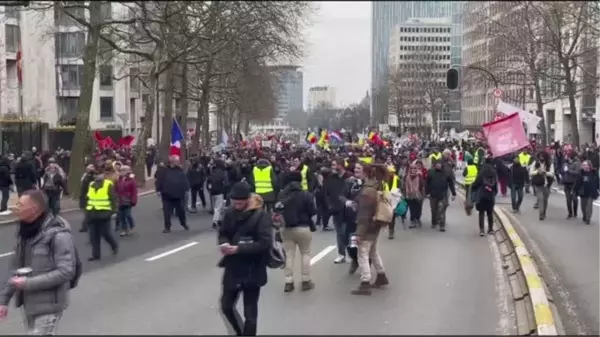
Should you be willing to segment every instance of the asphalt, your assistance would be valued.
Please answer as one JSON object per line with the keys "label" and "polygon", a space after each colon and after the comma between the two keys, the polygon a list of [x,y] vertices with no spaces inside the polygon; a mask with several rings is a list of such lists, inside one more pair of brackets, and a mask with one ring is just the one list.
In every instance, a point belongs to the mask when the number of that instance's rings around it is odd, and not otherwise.
{"label": "asphalt", "polygon": [[[425,204],[424,228],[416,230],[399,229],[395,240],[388,240],[384,232],[380,238],[380,250],[391,284],[385,289],[376,289],[371,297],[350,295],[350,291],[359,283],[358,275],[348,276],[347,265],[333,265],[335,237],[333,232],[316,232],[313,241],[312,277],[317,287],[310,292],[283,294],[283,274],[281,270],[269,270],[269,284],[262,290],[259,308],[259,334],[327,335],[334,334],[362,335],[395,334],[511,334],[511,322],[506,284],[493,238],[479,238],[475,218],[467,218],[456,200],[448,211],[448,232],[442,233],[429,228],[429,207]],[[123,242],[123,255],[114,260],[108,259],[104,268],[89,268],[71,295],[71,305],[63,317],[59,334],[86,334],[217,335],[227,333],[219,311],[218,303],[222,270],[215,266],[219,258],[214,232],[205,231],[211,225],[208,218],[200,216],[190,221],[193,233],[160,234],[159,208],[150,199],[145,207],[137,207],[138,226],[145,228],[132,242]],[[14,309],[0,325],[0,334],[19,334],[23,332],[21,317]]]}
{"label": "asphalt", "polygon": [[[133,236],[121,238],[114,231],[115,237],[120,242],[120,250],[118,256],[112,256],[110,248],[106,242],[102,242],[102,249],[103,259],[100,261],[87,263],[87,258],[91,256],[91,247],[89,243],[88,233],[79,233],[83,219],[83,213],[78,211],[61,214],[71,225],[74,235],[75,244],[84,263],[84,272],[112,265],[140,255],[157,248],[183,240],[187,239],[191,236],[210,230],[211,224],[211,216],[199,208],[199,212],[195,214],[188,213],[188,221],[190,225],[190,232],[184,232],[176,218],[173,219],[173,231],[168,234],[161,233],[163,229],[161,202],[155,194],[139,198],[138,205],[132,210],[136,225]],[[5,280],[11,272],[9,268],[9,261],[11,256],[7,256],[14,249],[17,225],[13,224],[0,225],[0,280]]]}
{"label": "asphalt", "polygon": [[[586,225],[582,222],[580,209],[578,219],[566,220],[566,203],[564,195],[558,190],[552,190],[550,197],[545,221],[539,221],[539,213],[533,206],[535,199],[532,194],[526,194],[519,214],[511,214],[518,220],[517,228],[529,249],[534,256],[552,295],[556,301],[557,306],[566,334],[583,334],[598,335],[600,331],[600,286],[599,282],[600,274],[600,235],[599,230],[600,208],[597,201],[593,208],[593,216],[590,225]],[[498,197],[499,205],[510,212],[510,199]]]}

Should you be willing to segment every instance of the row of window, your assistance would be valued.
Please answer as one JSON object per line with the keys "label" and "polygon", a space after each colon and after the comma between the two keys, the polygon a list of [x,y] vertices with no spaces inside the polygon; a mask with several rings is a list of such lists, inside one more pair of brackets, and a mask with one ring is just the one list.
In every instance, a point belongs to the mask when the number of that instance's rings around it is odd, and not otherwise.
{"label": "row of window", "polygon": [[400,27],[400,32],[415,33],[450,33],[450,28],[444,28],[438,27],[436,28],[432,27]]}
{"label": "row of window", "polygon": [[[61,65],[60,68],[60,76],[61,86],[63,90],[77,90],[83,85],[85,69],[83,65]],[[108,87],[112,87],[113,83],[113,67],[109,65],[100,65],[98,69],[100,77],[100,86],[105,88]]]}
{"label": "row of window", "polygon": [[[54,12],[55,26],[77,26],[78,24],[76,20],[72,17],[81,18],[85,18],[86,14],[86,9],[77,2],[62,2],[62,8],[55,7]],[[109,2],[102,2],[100,10],[101,14],[100,15],[101,20],[105,21],[109,21],[112,17],[112,4]]]}
{"label": "row of window", "polygon": [[421,45],[415,46],[417,45],[402,45],[397,48],[401,51],[450,51],[450,46],[440,46],[424,45],[426,46]]}
{"label": "row of window", "polygon": [[[99,97],[100,111],[99,110],[101,120],[114,120],[114,97],[106,96],[102,96],[104,97]],[[61,104],[60,104],[63,109],[61,112],[62,115],[67,116],[74,116],[77,114],[79,101],[79,97],[60,97]]]}
{"label": "row of window", "polygon": [[450,42],[450,37],[438,36],[401,36],[398,41],[407,42]]}
{"label": "row of window", "polygon": [[[429,54],[426,58],[424,55],[406,54],[399,54],[401,55],[396,55],[398,56],[398,60],[413,61],[414,60],[418,61],[431,60],[438,60],[436,61],[445,60],[450,60],[450,55]],[[396,58],[395,56],[392,56],[392,62],[395,62]]]}

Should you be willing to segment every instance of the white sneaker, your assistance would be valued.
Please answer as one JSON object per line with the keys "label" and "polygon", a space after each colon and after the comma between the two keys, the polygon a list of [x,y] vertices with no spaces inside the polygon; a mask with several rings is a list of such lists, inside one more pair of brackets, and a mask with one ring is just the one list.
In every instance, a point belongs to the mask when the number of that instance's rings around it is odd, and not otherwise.
{"label": "white sneaker", "polygon": [[9,215],[13,213],[9,210],[5,210],[7,211],[0,212],[0,215]]}
{"label": "white sneaker", "polygon": [[338,255],[338,256],[334,261],[335,264],[341,264],[346,262],[346,260],[345,256],[341,255]]}

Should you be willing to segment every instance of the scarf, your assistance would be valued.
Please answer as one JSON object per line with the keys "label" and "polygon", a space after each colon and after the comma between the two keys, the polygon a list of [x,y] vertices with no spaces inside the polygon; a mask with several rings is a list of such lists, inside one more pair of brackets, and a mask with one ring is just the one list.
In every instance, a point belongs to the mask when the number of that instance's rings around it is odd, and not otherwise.
{"label": "scarf", "polygon": [[407,199],[422,199],[421,190],[421,176],[419,172],[415,174],[408,174],[405,180],[405,194]]}
{"label": "scarf", "polygon": [[19,229],[18,234],[21,239],[27,240],[32,238],[36,236],[40,231],[46,217],[46,213],[42,213],[33,223],[27,223],[19,222]]}

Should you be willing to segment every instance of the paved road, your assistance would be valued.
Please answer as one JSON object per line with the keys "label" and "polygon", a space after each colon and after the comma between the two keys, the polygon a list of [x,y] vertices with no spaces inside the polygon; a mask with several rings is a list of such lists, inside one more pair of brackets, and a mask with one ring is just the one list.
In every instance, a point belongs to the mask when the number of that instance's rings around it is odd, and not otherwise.
{"label": "paved road", "polygon": [[[511,324],[506,284],[496,255],[497,249],[490,238],[480,238],[473,218],[466,218],[457,200],[448,211],[448,231],[444,233],[431,230],[425,215],[425,228],[418,230],[399,230],[396,240],[389,240],[382,234],[381,252],[391,284],[387,289],[377,290],[369,297],[351,295],[349,291],[358,285],[358,275],[347,276],[347,265],[334,265],[334,232],[317,232],[313,241],[313,279],[317,286],[312,292],[284,294],[282,270],[270,270],[270,282],[262,291],[259,318],[259,334],[365,334],[509,334]],[[151,251],[136,247],[130,258],[84,274],[79,287],[73,291],[71,305],[61,324],[60,334],[178,334],[215,335],[227,333],[218,310],[221,270],[215,266],[219,257],[213,232],[196,231],[187,237],[179,236],[180,242],[171,242],[179,233],[166,237],[159,233],[157,214],[159,209],[145,208],[148,214],[135,214],[147,220],[142,224],[149,229],[139,236],[141,241],[147,236],[156,248]],[[13,310],[7,320],[0,324],[0,334],[17,334],[22,332],[21,319]],[[209,228],[209,219],[200,218],[191,222],[192,228]]]}
{"label": "paved road", "polygon": [[[599,282],[600,274],[600,237],[599,228],[600,208],[596,202],[593,210],[594,214],[590,225],[585,225],[581,220],[581,211],[578,219],[566,220],[566,202],[563,194],[555,190],[550,194],[547,218],[543,221],[538,221],[539,212],[532,208],[535,200],[532,194],[527,194],[521,208],[521,213],[515,215],[519,221],[526,243],[534,255],[551,291],[557,302],[560,316],[567,334],[594,334],[598,336],[600,320],[600,286]],[[511,209],[509,198],[498,198],[507,210]]]}
{"label": "paved road", "polygon": [[[210,216],[205,212],[201,211],[196,214],[188,214],[188,220],[191,228],[190,232],[184,232],[175,218],[173,222],[173,231],[169,234],[160,233],[163,229],[162,220],[162,211],[160,201],[155,195],[139,198],[138,205],[134,208],[133,213],[136,222],[135,235],[124,238],[116,236],[120,243],[120,251],[118,256],[113,257],[109,246],[104,241],[102,248],[103,260],[88,264],[87,259],[91,253],[91,248],[88,244],[88,233],[78,233],[83,219],[83,212],[71,212],[63,215],[70,223],[73,228],[76,245],[84,261],[84,267],[87,271],[115,264],[125,260],[145,253],[154,249],[186,239],[193,235],[210,230]],[[0,225],[0,280],[5,280],[10,271],[8,270],[9,254],[14,248],[17,225],[7,224],[9,225]]]}

